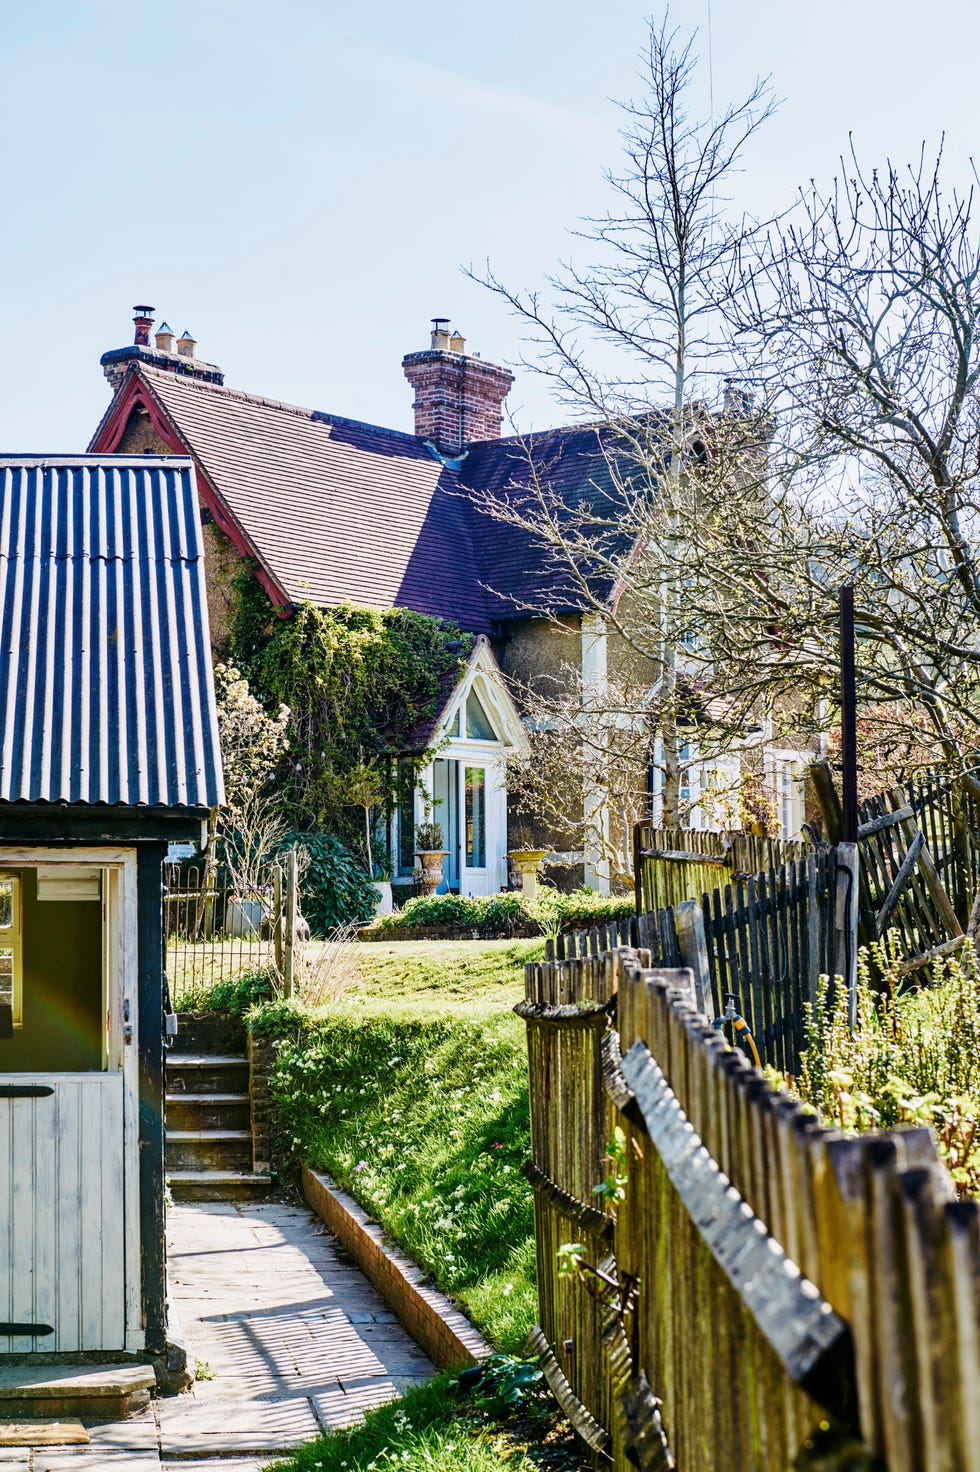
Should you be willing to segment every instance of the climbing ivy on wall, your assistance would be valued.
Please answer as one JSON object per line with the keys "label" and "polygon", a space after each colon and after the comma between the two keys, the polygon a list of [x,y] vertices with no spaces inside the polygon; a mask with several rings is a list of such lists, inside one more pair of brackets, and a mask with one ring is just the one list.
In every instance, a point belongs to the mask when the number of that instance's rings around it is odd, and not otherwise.
{"label": "climbing ivy on wall", "polygon": [[236,663],[247,672],[251,688],[268,707],[289,706],[289,751],[283,774],[295,826],[336,833],[351,845],[363,849],[364,813],[358,809],[358,789],[363,792],[363,768],[375,766],[383,791],[382,807],[392,801],[390,765],[385,756],[403,752],[407,737],[435,715],[468,658],[474,640],[454,625],[406,609],[376,610],[344,605],[329,610],[303,604],[290,618],[281,618],[254,577],[249,572],[236,579],[232,643]]}

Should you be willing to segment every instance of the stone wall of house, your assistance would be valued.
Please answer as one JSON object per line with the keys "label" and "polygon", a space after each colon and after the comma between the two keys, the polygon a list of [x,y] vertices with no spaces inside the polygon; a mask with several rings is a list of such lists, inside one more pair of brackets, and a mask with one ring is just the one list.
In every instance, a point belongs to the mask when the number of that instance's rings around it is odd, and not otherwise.
{"label": "stone wall of house", "polygon": [[[225,533],[213,522],[209,510],[201,501],[202,531],[205,559],[205,578],[210,630],[212,657],[215,661],[227,660],[230,652],[230,639],[234,594],[232,582],[246,563]],[[131,415],[115,453],[123,455],[171,455],[175,453],[159,434],[147,412],[137,407]]]}
{"label": "stone wall of house", "polygon": [[[527,706],[526,691],[528,687],[556,698],[577,687],[581,658],[581,629],[579,616],[570,614],[559,619],[531,618],[513,622],[496,652],[519,711],[524,714]],[[567,864],[548,866],[544,878],[563,889],[573,889],[582,883],[581,836],[573,827],[562,831],[537,813],[522,809],[515,800],[510,800],[508,816],[508,846],[542,848],[552,852],[575,855]],[[570,775],[563,801],[571,824],[580,821],[582,810],[582,794],[574,777]]]}

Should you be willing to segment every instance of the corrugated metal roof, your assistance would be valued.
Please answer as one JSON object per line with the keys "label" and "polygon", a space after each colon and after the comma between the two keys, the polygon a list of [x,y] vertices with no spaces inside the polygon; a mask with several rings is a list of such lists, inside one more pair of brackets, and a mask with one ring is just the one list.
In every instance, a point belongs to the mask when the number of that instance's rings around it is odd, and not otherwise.
{"label": "corrugated metal roof", "polygon": [[224,800],[211,670],[209,633],[197,491],[192,463],[174,458],[70,457],[0,457],[0,801],[208,808]]}

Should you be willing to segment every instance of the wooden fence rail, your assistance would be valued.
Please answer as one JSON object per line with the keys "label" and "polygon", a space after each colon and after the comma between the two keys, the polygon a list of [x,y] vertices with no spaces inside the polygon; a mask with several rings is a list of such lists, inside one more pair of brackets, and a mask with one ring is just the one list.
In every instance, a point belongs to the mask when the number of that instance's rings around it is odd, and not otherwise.
{"label": "wooden fence rail", "polygon": [[[528,1171],[535,1190],[540,1304],[539,1346],[549,1380],[596,1459],[618,1471],[679,1467],[685,1472],[787,1472],[788,1468],[857,1469],[884,1466],[891,1472],[980,1472],[980,1203],[956,1200],[928,1130],[916,1128],[849,1138],[823,1128],[726,1043],[695,1005],[691,972],[651,969],[649,953],[623,949],[528,966],[524,1016],[528,1026],[533,1154]],[[602,1209],[593,1189],[610,1171],[605,1148],[615,1125],[625,1133],[625,1198],[612,1210]],[[579,1273],[559,1273],[558,1247],[578,1243]]]}

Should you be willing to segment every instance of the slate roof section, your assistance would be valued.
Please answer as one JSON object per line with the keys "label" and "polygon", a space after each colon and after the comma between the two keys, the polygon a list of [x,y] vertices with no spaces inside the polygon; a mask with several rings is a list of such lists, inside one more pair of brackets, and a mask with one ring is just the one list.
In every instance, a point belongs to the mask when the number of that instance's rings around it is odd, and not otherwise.
{"label": "slate roof section", "polygon": [[212,678],[197,486],[192,463],[177,457],[0,457],[0,801],[119,805],[202,810],[224,801]]}
{"label": "slate roof section", "polygon": [[470,521],[454,475],[416,437],[196,381],[140,364],[140,374],[272,578],[291,602],[331,606],[346,602],[378,608],[405,607],[457,622],[471,632],[487,632],[491,624],[474,557]]}
{"label": "slate roof section", "polygon": [[561,550],[486,508],[490,505],[508,507],[531,518],[540,516],[542,503],[561,522],[583,508],[589,533],[603,552],[602,560],[587,568],[592,596],[602,602],[611,596],[615,579],[605,566],[605,558],[621,558],[629,553],[632,541],[619,530],[623,491],[613,470],[617,449],[610,436],[591,424],[557,429],[534,435],[482,442],[470,447],[461,467],[460,478],[470,497],[481,581],[487,586],[490,614],[498,619],[526,613],[580,610],[590,604]]}

